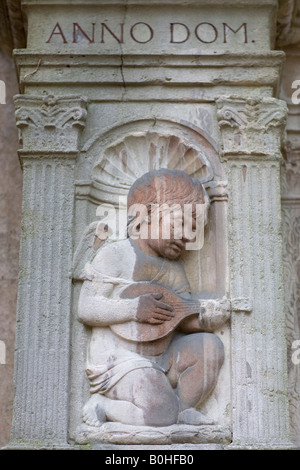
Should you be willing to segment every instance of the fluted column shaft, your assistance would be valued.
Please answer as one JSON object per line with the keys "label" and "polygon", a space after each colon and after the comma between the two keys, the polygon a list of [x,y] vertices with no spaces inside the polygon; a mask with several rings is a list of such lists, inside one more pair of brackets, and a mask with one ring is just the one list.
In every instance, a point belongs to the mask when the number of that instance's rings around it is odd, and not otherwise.
{"label": "fluted column shaft", "polygon": [[217,100],[217,114],[222,138],[223,158],[227,163],[229,195],[229,253],[231,297],[245,297],[250,299],[252,307],[251,313],[241,312],[232,314],[232,429],[234,446],[281,447],[289,446],[288,402],[286,353],[285,312],[283,295],[280,181],[281,146],[286,113],[286,104],[273,98],[264,98],[260,100],[247,100],[235,97],[224,97]]}
{"label": "fluted column shaft", "polygon": [[23,147],[20,153],[24,174],[23,179],[23,212],[18,300],[15,365],[15,395],[12,440],[16,442],[47,442],[47,446],[52,445],[63,445],[67,444],[68,423],[70,338],[71,289],[72,240],[74,203],[74,171],[78,148],[78,139],[80,130],[84,125],[86,114],[86,100],[73,96],[56,98],[51,96],[45,98],[19,95],[15,99],[17,124],[20,130]]}

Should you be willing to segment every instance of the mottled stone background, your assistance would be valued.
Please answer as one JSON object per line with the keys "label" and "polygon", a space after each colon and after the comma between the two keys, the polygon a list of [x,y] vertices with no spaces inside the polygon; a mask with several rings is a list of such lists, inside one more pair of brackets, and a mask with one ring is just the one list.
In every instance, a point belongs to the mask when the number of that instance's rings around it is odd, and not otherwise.
{"label": "mottled stone background", "polygon": [[6,104],[0,104],[0,339],[6,343],[6,364],[0,364],[0,448],[7,444],[10,435],[14,389],[13,384],[14,348],[18,270],[19,244],[21,217],[22,172],[17,154],[18,144],[17,130],[15,124],[13,96],[18,92],[17,79],[13,59],[0,52],[0,79],[6,83]]}

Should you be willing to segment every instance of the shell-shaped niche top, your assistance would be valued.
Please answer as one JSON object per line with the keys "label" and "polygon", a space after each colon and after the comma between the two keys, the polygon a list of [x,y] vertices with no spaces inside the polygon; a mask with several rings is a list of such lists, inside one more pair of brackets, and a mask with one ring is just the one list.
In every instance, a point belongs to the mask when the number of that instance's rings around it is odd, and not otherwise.
{"label": "shell-shaped niche top", "polygon": [[118,188],[128,190],[135,180],[150,170],[155,169],[164,168],[182,170],[194,177],[199,178],[202,184],[213,179],[213,171],[210,163],[203,150],[192,146],[182,138],[172,135],[165,135],[158,133],[147,132],[143,134],[131,135],[126,137],[121,141],[110,146],[103,152],[101,160],[95,166],[93,172],[93,180],[101,183],[105,182],[109,186]]}

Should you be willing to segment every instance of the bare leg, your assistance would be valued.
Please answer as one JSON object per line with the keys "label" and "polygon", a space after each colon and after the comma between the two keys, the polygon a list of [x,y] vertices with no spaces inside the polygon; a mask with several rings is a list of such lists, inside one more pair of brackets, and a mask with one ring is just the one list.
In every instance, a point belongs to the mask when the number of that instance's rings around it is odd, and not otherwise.
{"label": "bare leg", "polygon": [[93,394],[84,407],[83,412],[83,419],[86,424],[93,426],[98,426],[106,420],[111,421],[115,421],[127,424],[139,426],[168,426],[177,422],[179,409],[178,398],[164,373],[158,370],[149,368],[133,370],[126,375],[113,387],[105,395]]}
{"label": "bare leg", "polygon": [[[144,417],[142,409],[139,408],[131,403],[120,400],[113,400],[102,395],[98,394],[93,394],[83,408],[83,420],[87,425],[99,427],[105,421],[108,416],[111,421],[119,421],[126,424],[130,421],[134,421],[136,425],[144,425]],[[122,420],[119,420],[121,416]]]}
{"label": "bare leg", "polygon": [[223,344],[216,335],[208,333],[197,333],[183,336],[173,342],[167,354],[169,361],[170,368],[167,376],[159,370],[150,368],[138,369],[130,372],[126,375],[111,389],[107,392],[105,396],[97,394],[93,395],[84,407],[84,420],[88,425],[96,426],[107,420],[120,422],[126,424],[141,426],[166,426],[180,422],[196,425],[212,423],[209,419],[195,408],[205,400],[215,387],[220,369],[223,363],[224,357]]}
{"label": "bare leg", "polygon": [[220,369],[223,363],[224,357],[223,344],[216,335],[208,333],[198,333],[187,335],[180,338],[171,345],[169,359],[171,366],[168,375],[169,380],[174,388],[177,387],[177,392],[180,399],[180,411],[179,421],[191,424],[208,424],[205,416],[195,410],[209,395],[215,387]]}
{"label": "bare leg", "polygon": [[[109,420],[116,420],[127,424],[155,426],[167,426],[177,422],[179,408],[178,399],[167,378],[164,373],[159,370],[148,368],[134,370],[125,376],[106,394],[107,398],[112,398],[110,409],[106,408],[107,416]],[[123,409],[116,411],[116,405],[121,402]],[[133,406],[140,411],[132,414]]]}

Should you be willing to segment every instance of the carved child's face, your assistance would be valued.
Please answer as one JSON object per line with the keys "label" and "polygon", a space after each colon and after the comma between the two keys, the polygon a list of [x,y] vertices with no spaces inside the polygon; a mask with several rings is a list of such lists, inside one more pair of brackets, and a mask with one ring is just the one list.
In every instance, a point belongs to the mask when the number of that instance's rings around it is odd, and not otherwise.
{"label": "carved child's face", "polygon": [[201,249],[204,238],[204,227],[207,211],[207,203],[203,187],[195,180],[182,171],[161,169],[148,172],[136,181],[129,192],[128,203],[128,213],[131,221],[128,227],[129,236],[134,239],[141,249],[152,256],[160,256],[175,261],[187,249]]}
{"label": "carved child's face", "polygon": [[191,212],[189,220],[185,218],[181,207],[177,203],[178,209],[170,212],[159,211],[159,214],[152,214],[148,219],[146,228],[148,237],[145,237],[144,242],[153,255],[163,257],[172,260],[178,259],[185,250],[187,242],[193,242],[195,238],[195,231],[197,227],[196,218],[196,211]]}

